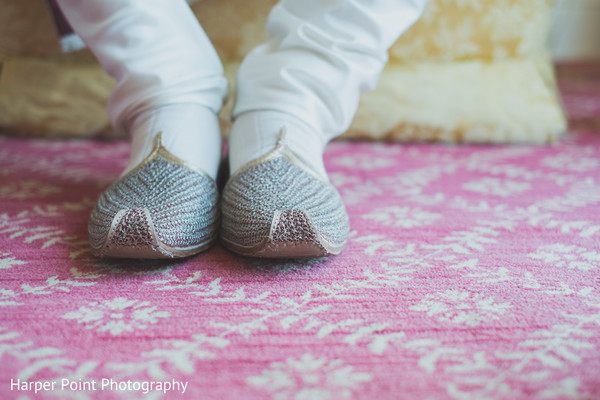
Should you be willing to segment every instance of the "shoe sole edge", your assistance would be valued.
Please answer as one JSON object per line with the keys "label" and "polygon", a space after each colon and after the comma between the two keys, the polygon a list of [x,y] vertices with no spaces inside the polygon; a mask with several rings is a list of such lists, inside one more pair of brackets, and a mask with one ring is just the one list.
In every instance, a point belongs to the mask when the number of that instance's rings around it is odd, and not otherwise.
{"label": "shoe sole edge", "polygon": [[[221,241],[223,246],[234,252],[243,256],[262,258],[311,258],[332,256],[338,254],[346,247],[347,240],[338,245],[334,245],[325,240],[318,230],[307,212],[303,210],[278,210],[273,213],[269,236],[253,246],[245,246],[222,237]],[[296,240],[293,234],[288,234],[293,231],[306,239]]]}
{"label": "shoe sole edge", "polygon": [[148,231],[145,244],[136,244],[128,246],[115,244],[115,239],[117,235],[117,229],[123,218],[130,210],[120,210],[115,216],[105,240],[102,246],[98,248],[91,247],[91,251],[94,256],[102,258],[168,259],[188,257],[206,250],[214,245],[218,238],[216,236],[196,245],[178,248],[169,246],[163,243],[158,239],[154,225],[148,209],[140,209],[146,219]]}

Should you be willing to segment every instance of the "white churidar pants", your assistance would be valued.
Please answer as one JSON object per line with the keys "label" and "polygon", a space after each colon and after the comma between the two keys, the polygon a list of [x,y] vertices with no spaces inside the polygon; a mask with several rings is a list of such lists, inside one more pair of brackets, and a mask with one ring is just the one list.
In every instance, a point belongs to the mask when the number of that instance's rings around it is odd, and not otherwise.
{"label": "white churidar pants", "polygon": [[[357,109],[360,95],[374,88],[380,74],[388,59],[387,50],[401,34],[418,19],[427,0],[281,0],[270,13],[267,24],[268,41],[253,50],[244,60],[238,73],[234,119],[247,112],[272,111],[293,115],[316,132],[323,148],[325,143],[348,128]],[[130,122],[140,114],[156,108],[178,104],[197,105],[214,113],[219,113],[227,88],[222,66],[212,45],[184,0],[58,0],[63,12],[76,31],[95,54],[104,68],[118,82],[108,101],[108,113],[116,129],[127,130]]]}
{"label": "white churidar pants", "polygon": [[61,9],[74,29],[97,57],[105,71],[118,81],[108,101],[108,113],[116,129],[126,129],[128,120],[149,109],[179,103],[197,104],[209,108],[216,114],[220,111],[227,89],[227,82],[223,75],[223,67],[213,46],[184,0],[58,0]]}
{"label": "white churidar pants", "polygon": [[267,41],[248,54],[238,72],[236,104],[234,110],[234,117],[249,111],[266,110],[276,110],[296,116],[321,134],[324,143],[348,129],[357,109],[360,95],[375,88],[378,78],[388,60],[388,50],[401,34],[418,19],[427,0],[282,0],[272,9],[267,22]]}

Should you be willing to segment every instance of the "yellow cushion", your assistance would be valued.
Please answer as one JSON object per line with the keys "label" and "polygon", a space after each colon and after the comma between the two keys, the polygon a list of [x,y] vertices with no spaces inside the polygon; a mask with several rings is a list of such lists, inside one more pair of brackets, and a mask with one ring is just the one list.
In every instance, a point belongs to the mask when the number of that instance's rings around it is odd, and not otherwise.
{"label": "yellow cushion", "polygon": [[552,0],[432,0],[428,4],[422,17],[390,50],[390,61],[381,78],[377,89],[363,97],[360,108],[347,137],[372,139],[461,141],[476,142],[524,142],[541,143],[555,141],[566,129],[566,121],[557,95],[553,69],[547,46],[553,4]]}
{"label": "yellow cushion", "polygon": [[96,63],[83,63],[79,64],[59,63],[51,60],[20,59],[6,61],[3,65],[2,75],[0,79],[0,126],[12,132],[25,136],[45,136],[49,137],[62,136],[88,137],[97,136],[112,136],[112,130],[105,106],[109,93],[114,82]]}
{"label": "yellow cushion", "polygon": [[510,58],[535,57],[547,54],[547,40],[554,0],[429,0],[421,19],[397,41],[390,51],[392,60],[409,63],[416,61],[440,61],[481,60],[492,62]]}

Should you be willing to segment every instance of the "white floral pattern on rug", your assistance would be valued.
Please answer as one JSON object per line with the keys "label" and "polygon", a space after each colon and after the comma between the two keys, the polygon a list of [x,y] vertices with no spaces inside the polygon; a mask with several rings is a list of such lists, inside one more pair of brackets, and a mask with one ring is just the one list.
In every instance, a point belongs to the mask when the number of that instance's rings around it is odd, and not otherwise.
{"label": "white floral pattern on rug", "polygon": [[544,261],[546,263],[561,267],[586,271],[597,269],[600,264],[600,253],[577,246],[573,245],[568,245],[558,243],[551,245],[546,245],[542,246],[534,253],[527,254],[530,258]]}
{"label": "white floral pattern on rug", "polygon": [[484,178],[479,180],[473,181],[463,184],[463,189],[484,194],[489,194],[502,197],[507,197],[524,192],[530,189],[531,184],[527,182],[522,182],[510,180],[493,178]]}
{"label": "white floral pattern on rug", "polygon": [[[176,380],[189,382],[186,393],[54,392],[40,397],[71,398],[167,398],[264,400],[281,399],[489,399],[600,399],[600,247],[600,166],[589,159],[600,160],[600,133],[574,130],[556,146],[448,146],[431,144],[351,143],[336,141],[323,156],[333,184],[339,189],[351,219],[352,230],[347,248],[338,256],[313,260],[247,260],[215,246],[200,255],[179,260],[100,260],[90,255],[86,222],[100,192],[118,177],[127,161],[128,145],[121,142],[24,140],[0,136],[0,185],[10,189],[0,196],[0,375],[41,382],[111,378],[123,381]],[[61,189],[38,196],[20,183],[27,181],[41,182]],[[30,392],[16,393],[0,383],[0,399],[39,397]],[[565,104],[591,104],[582,93],[578,74],[577,95]],[[332,161],[344,157],[367,165],[336,164]],[[600,117],[600,97],[594,92],[594,118]],[[483,2],[460,0],[465,10]],[[376,168],[369,169],[368,160],[386,159]],[[462,186],[482,181],[475,191]]]}
{"label": "white floral pattern on rug", "polygon": [[499,316],[503,314],[513,306],[509,303],[497,303],[493,297],[487,297],[480,293],[472,293],[467,291],[447,290],[446,292],[426,295],[418,304],[409,308],[414,311],[421,311],[426,312],[428,316],[432,316],[443,322],[451,322],[457,324],[463,324],[467,326],[479,326],[484,322],[499,319]]}
{"label": "white floral pattern on rug", "polygon": [[360,372],[355,372],[353,367],[346,365],[339,359],[329,361],[326,357],[317,358],[310,354],[305,354],[298,359],[289,358],[284,362],[275,362],[271,364],[269,369],[264,369],[261,375],[249,377],[247,381],[251,384],[272,393],[274,398],[278,400],[292,399],[297,400],[324,400],[349,399],[353,397],[353,390],[357,389],[365,382],[373,380],[372,374]]}
{"label": "white floral pattern on rug", "polygon": [[29,180],[17,182],[2,185],[0,187],[0,199],[16,199],[20,200],[42,198],[60,192],[60,188],[56,186],[37,181]]}
{"label": "white floral pattern on rug", "polygon": [[433,224],[436,221],[442,218],[441,214],[428,212],[419,208],[402,207],[396,206],[389,207],[378,208],[369,213],[362,216],[365,219],[371,220],[384,226],[392,226],[407,229]]}
{"label": "white floral pattern on rug", "polygon": [[4,252],[0,252],[0,269],[7,269],[11,268],[16,265],[23,265],[27,263],[25,262],[17,259],[9,253]]}
{"label": "white floral pattern on rug", "polygon": [[379,157],[380,158],[374,158],[367,155],[361,154],[356,154],[352,155],[337,157],[331,161],[334,165],[368,171],[384,168],[392,167],[395,163],[395,160],[392,159]]}
{"label": "white floral pattern on rug", "polygon": [[157,322],[159,318],[165,318],[170,316],[170,313],[165,311],[159,311],[147,301],[129,300],[123,297],[119,297],[112,300],[108,300],[101,302],[92,302],[85,306],[80,307],[78,311],[68,312],[61,317],[67,319],[72,319],[82,324],[88,329],[94,329],[100,332],[108,332],[112,335],[118,335],[125,332],[132,332],[135,330],[142,330],[147,328],[149,324],[153,324]]}
{"label": "white floral pattern on rug", "polygon": [[571,171],[580,172],[590,171],[596,169],[600,165],[600,161],[594,158],[588,157],[582,157],[574,156],[570,154],[563,153],[556,155],[543,158],[540,164],[546,167]]}

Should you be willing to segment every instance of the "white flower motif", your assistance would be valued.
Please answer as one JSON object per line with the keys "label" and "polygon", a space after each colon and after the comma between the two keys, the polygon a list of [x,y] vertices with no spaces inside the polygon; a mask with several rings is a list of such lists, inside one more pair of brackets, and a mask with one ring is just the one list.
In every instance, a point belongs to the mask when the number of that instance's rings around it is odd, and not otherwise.
{"label": "white flower motif", "polygon": [[24,180],[24,181],[15,182],[0,186],[0,197],[8,199],[14,199],[21,200],[34,198],[38,199],[62,191],[59,187],[35,181]]}
{"label": "white flower motif", "polygon": [[395,165],[395,160],[386,158],[378,157],[370,155],[363,154],[354,155],[342,156],[334,158],[332,162],[335,165],[356,169],[369,171],[389,167]]}
{"label": "white flower motif", "polygon": [[494,299],[490,297],[485,298],[483,294],[464,291],[450,290],[445,291],[447,292],[427,295],[419,304],[410,307],[411,310],[427,312],[427,316],[437,316],[438,320],[471,326],[479,326],[483,321],[494,319],[499,319],[499,314],[503,314],[512,307],[509,303],[496,303]]}
{"label": "white flower motif", "polygon": [[551,245],[546,245],[541,247],[534,253],[527,254],[530,258],[542,260],[547,263],[560,267],[566,267],[572,269],[577,269],[587,271],[597,268],[600,264],[600,253],[573,245],[566,245],[558,243]]}
{"label": "white flower motif", "polygon": [[22,265],[26,264],[26,262],[19,260],[17,260],[13,255],[12,257],[11,253],[0,252],[0,269],[8,269],[15,265]]}
{"label": "white flower motif", "polygon": [[577,172],[583,172],[593,170],[600,165],[600,161],[594,158],[586,157],[578,157],[568,154],[557,154],[559,155],[546,157],[541,161],[541,165],[552,168],[560,169]]}
{"label": "white flower motif", "polygon": [[271,369],[264,369],[261,375],[247,378],[247,382],[255,386],[260,387],[272,393],[275,399],[315,400],[327,400],[352,398],[353,390],[357,390],[361,383],[373,380],[373,375],[366,373],[355,372],[353,367],[345,365],[341,360],[335,360],[329,361],[325,358],[316,358],[310,354],[305,354],[299,359],[288,358],[285,362],[275,362],[270,365]]}
{"label": "white flower motif", "polygon": [[365,219],[369,219],[386,226],[394,226],[407,229],[431,224],[442,217],[441,214],[428,212],[417,208],[391,206],[375,209],[370,213],[362,216]]}
{"label": "white flower motif", "polygon": [[483,179],[466,183],[462,185],[463,189],[484,194],[489,194],[504,197],[510,196],[514,194],[518,194],[530,189],[531,185],[527,182],[518,182],[509,180],[505,180],[493,178],[483,178]]}
{"label": "white flower motif", "polygon": [[113,335],[118,335],[126,331],[132,332],[136,329],[146,329],[149,324],[153,324],[157,322],[159,318],[165,318],[170,316],[170,313],[165,311],[157,311],[157,307],[151,306],[149,302],[145,301],[130,300],[121,297],[101,302],[92,302],[85,306],[80,307],[78,311],[70,312],[63,315],[62,318],[67,319],[74,319],[78,322],[85,325],[86,329],[96,329],[100,332],[109,332]]}

